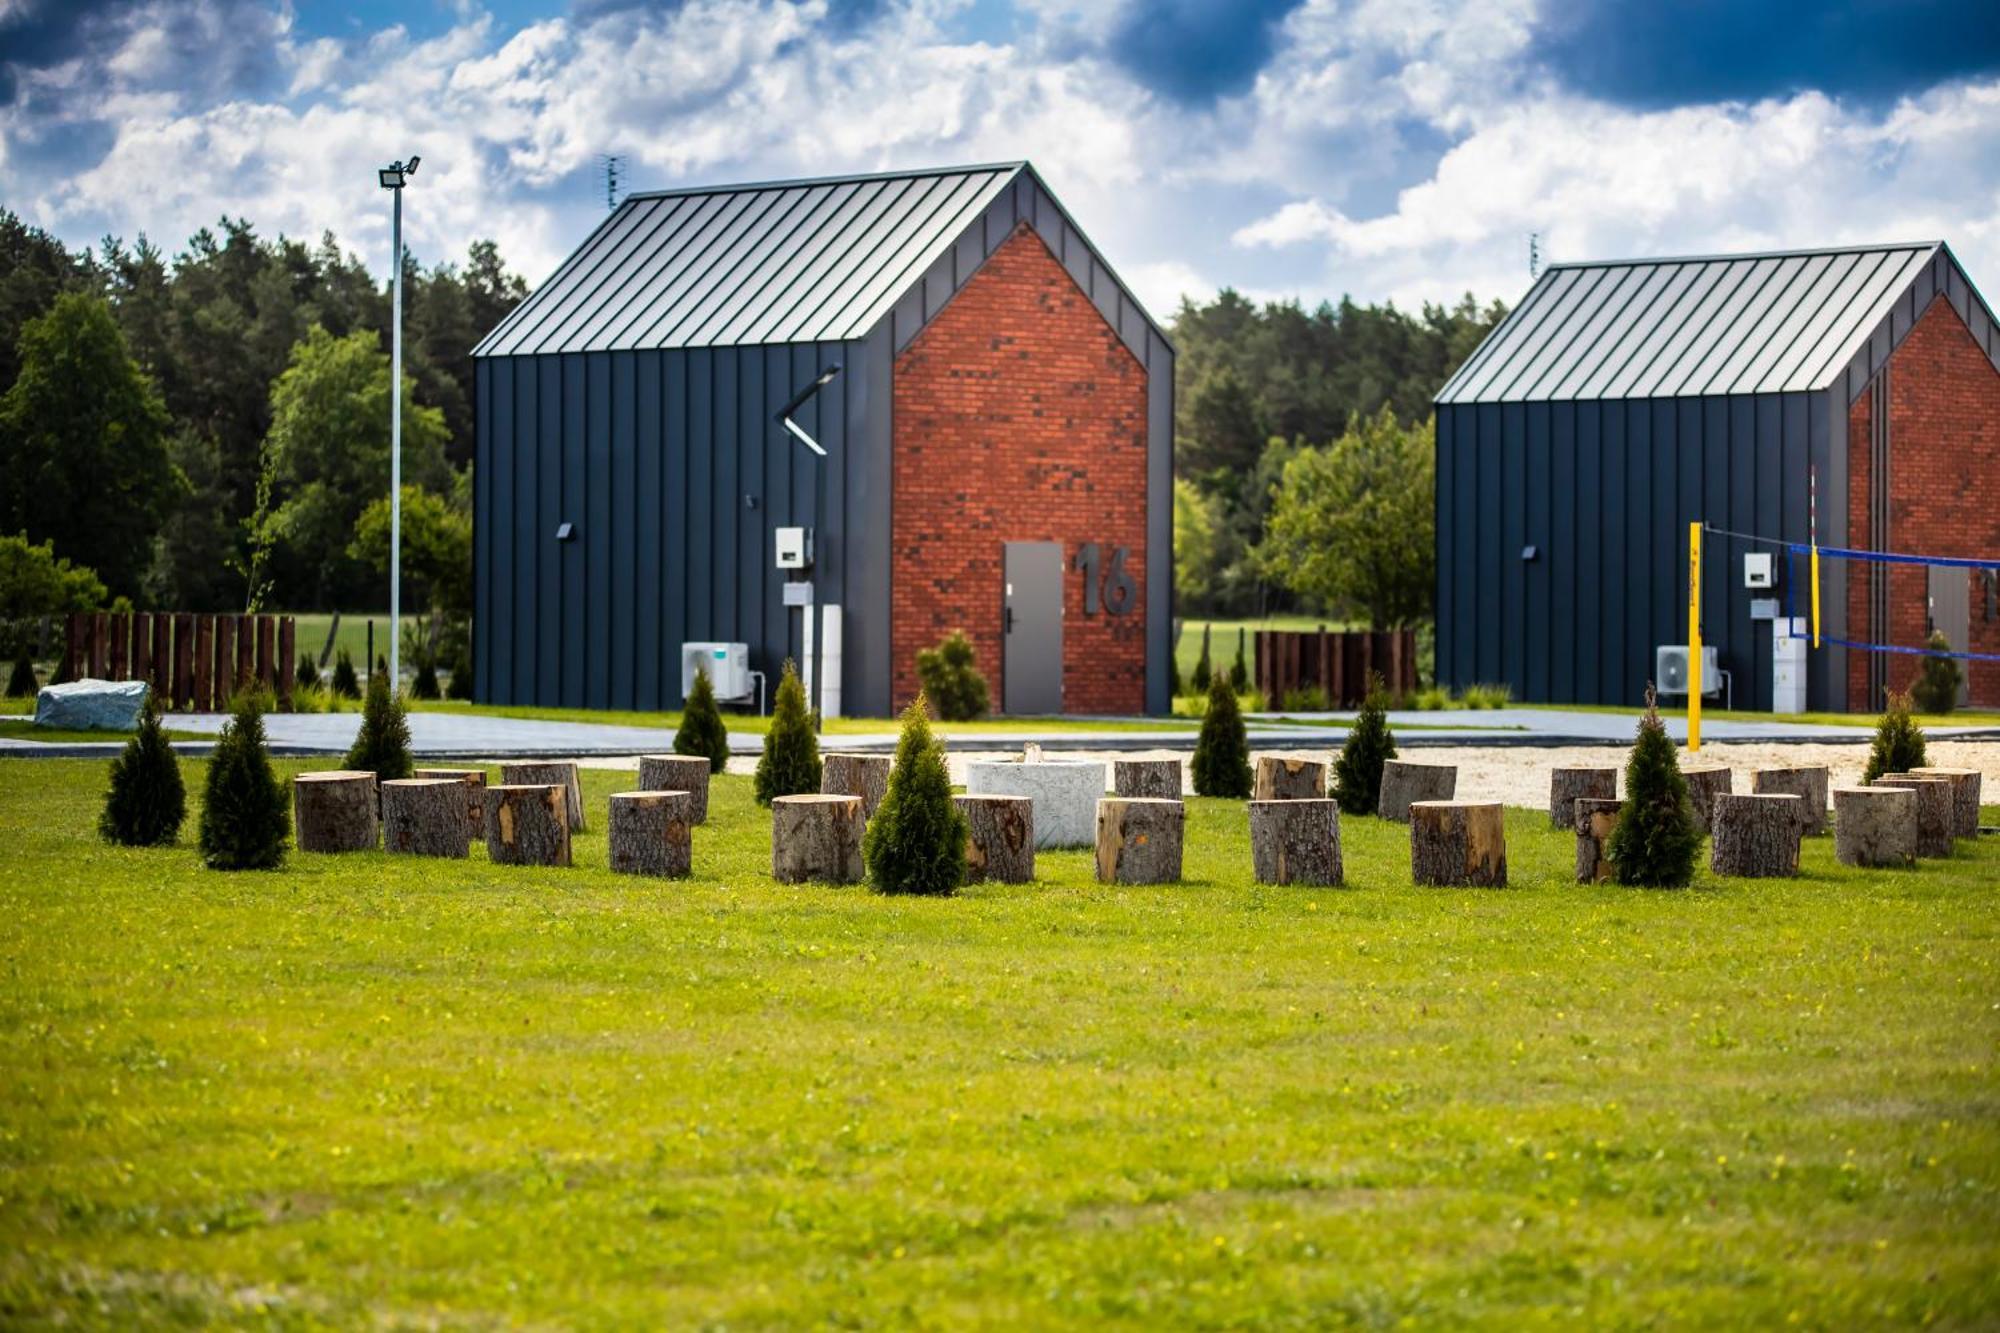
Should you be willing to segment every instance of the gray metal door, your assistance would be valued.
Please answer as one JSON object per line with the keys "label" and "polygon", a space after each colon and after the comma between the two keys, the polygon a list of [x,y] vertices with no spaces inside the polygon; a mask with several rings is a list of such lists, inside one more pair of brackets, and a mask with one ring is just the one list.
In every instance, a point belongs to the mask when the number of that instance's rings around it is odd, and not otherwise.
{"label": "gray metal door", "polygon": [[1052,542],[1010,542],[1004,544],[1003,665],[1003,711],[1010,714],[1059,714],[1062,710],[1062,632],[1063,556],[1061,544]]}
{"label": "gray metal door", "polygon": [[[1928,570],[1928,588],[1931,622],[1934,629],[1943,633],[1954,651],[1966,651],[1969,643],[1970,611],[1969,585],[1971,572],[1962,567],[1930,566]],[[1968,673],[1962,672],[1958,703],[1961,707],[1968,702],[1969,686]]]}

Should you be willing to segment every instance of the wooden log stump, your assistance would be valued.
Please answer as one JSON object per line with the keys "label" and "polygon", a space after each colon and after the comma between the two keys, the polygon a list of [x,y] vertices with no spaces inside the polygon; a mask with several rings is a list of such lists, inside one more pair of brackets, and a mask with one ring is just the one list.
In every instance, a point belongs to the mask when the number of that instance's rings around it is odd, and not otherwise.
{"label": "wooden log stump", "polygon": [[645,790],[612,794],[607,821],[610,867],[616,873],[681,879],[691,873],[691,830],[693,826],[693,796],[690,792],[674,790]]}
{"label": "wooden log stump", "polygon": [[873,816],[886,794],[889,776],[893,765],[893,755],[833,752],[823,755],[822,782],[821,794],[861,796],[864,822]]}
{"label": "wooden log stump", "polygon": [[641,755],[638,785],[640,791],[684,791],[690,798],[690,821],[696,825],[704,824],[707,818],[711,775],[710,761],[704,756]]}
{"label": "wooden log stump", "polygon": [[1915,862],[1918,793],[1906,788],[1885,786],[1834,787],[1833,791],[1835,852],[1840,864],[1863,867],[1907,867]]}
{"label": "wooden log stump", "polygon": [[1717,796],[1712,814],[1711,868],[1715,874],[1742,877],[1787,877],[1797,874],[1803,818],[1797,808],[1803,799],[1794,794],[1723,793]]}
{"label": "wooden log stump", "polygon": [[1317,800],[1325,798],[1328,790],[1328,763],[1323,759],[1293,754],[1259,754],[1255,759],[1253,799],[1261,801],[1288,800]]}
{"label": "wooden log stump", "polygon": [[489,859],[496,864],[543,866],[570,866],[571,846],[566,787],[559,782],[543,784],[490,784],[485,791],[486,843]]}
{"label": "wooden log stump", "polygon": [[561,785],[565,791],[565,804],[568,827],[571,832],[582,832],[586,826],[583,802],[581,797],[578,765],[576,761],[508,762],[502,765],[502,784],[513,786]]}
{"label": "wooden log stump", "polygon": [[1249,805],[1249,823],[1254,876],[1257,883],[1338,886],[1345,882],[1337,800],[1323,799],[1253,800]]}
{"label": "wooden log stump", "polygon": [[384,849],[393,853],[459,859],[468,855],[465,783],[455,778],[433,779],[390,779],[379,783]]}
{"label": "wooden log stump", "polygon": [[1802,836],[1819,836],[1825,834],[1829,786],[1829,769],[1824,766],[1801,765],[1755,771],[1752,776],[1752,792],[1759,794],[1791,794],[1801,797],[1799,813]]}
{"label": "wooden log stump", "polygon": [[1549,811],[1551,828],[1572,830],[1576,824],[1576,802],[1580,799],[1615,800],[1618,774],[1614,767],[1586,767],[1561,766],[1552,768]]}
{"label": "wooden log stump", "polygon": [[1733,792],[1733,771],[1726,766],[1707,764],[1689,764],[1681,768],[1688,787],[1690,803],[1697,827],[1703,836],[1709,836],[1712,830],[1713,810],[1716,797]]}
{"label": "wooden log stump", "polygon": [[1406,811],[1410,829],[1412,878],[1417,885],[1450,887],[1467,886],[1501,887],[1507,884],[1506,856],[1503,806],[1496,802],[1485,803],[1427,800],[1410,802]]}
{"label": "wooden log stump", "polygon": [[1903,773],[1882,775],[1873,785],[1909,788],[1916,793],[1915,856],[1926,859],[1948,859],[1952,854],[1953,831],[1955,816],[1955,796],[1952,781],[1947,778]]}
{"label": "wooden log stump", "polygon": [[1183,761],[1178,758],[1156,758],[1152,759],[1119,759],[1113,761],[1113,790],[1117,796],[1131,798],[1181,800],[1184,791]]}
{"label": "wooden log stump", "polygon": [[1033,822],[1033,800],[1026,796],[960,795],[953,799],[968,822],[967,856],[968,882],[1024,883],[1033,881],[1036,843]]}
{"label": "wooden log stump", "polygon": [[422,779],[447,779],[459,781],[466,789],[469,841],[479,841],[484,839],[484,793],[488,775],[484,769],[451,768],[415,768],[411,777]]}
{"label": "wooden log stump", "polygon": [[1615,878],[1615,867],[1610,857],[1609,843],[1620,814],[1621,803],[1615,799],[1596,797],[1579,797],[1573,801],[1572,824],[1576,839],[1575,874],[1577,883],[1603,883]]}
{"label": "wooden log stump", "polygon": [[1449,802],[1455,794],[1456,766],[1397,760],[1388,760],[1384,766],[1377,813],[1381,817],[1404,823],[1411,822],[1410,806],[1418,801]]}
{"label": "wooden log stump", "polygon": [[1181,877],[1184,818],[1184,803],[1178,800],[1114,797],[1100,798],[1097,809],[1096,854],[1097,876],[1100,882],[1128,884],[1177,884]]}
{"label": "wooden log stump", "polygon": [[371,771],[336,771],[300,773],[293,779],[295,843],[299,851],[333,853],[374,850],[378,841],[376,775]]}
{"label": "wooden log stump", "polygon": [[1978,835],[1983,776],[1979,769],[1932,767],[1919,767],[1909,770],[1913,776],[1949,777],[1953,784],[1954,838],[1975,839]]}
{"label": "wooden log stump", "polygon": [[863,876],[862,837],[865,821],[862,796],[824,793],[776,797],[772,803],[772,874],[781,883],[823,882],[840,884],[859,882]]}

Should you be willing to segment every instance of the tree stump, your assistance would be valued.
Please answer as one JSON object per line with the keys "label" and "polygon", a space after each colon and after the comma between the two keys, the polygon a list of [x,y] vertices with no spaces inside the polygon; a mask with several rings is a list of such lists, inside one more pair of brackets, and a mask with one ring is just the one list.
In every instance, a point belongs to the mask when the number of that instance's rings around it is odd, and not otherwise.
{"label": "tree stump", "polygon": [[572,832],[584,831],[586,825],[583,803],[581,798],[578,765],[575,761],[509,762],[502,765],[502,780],[505,785],[560,785],[564,787],[568,828]]}
{"label": "tree stump", "polygon": [[1800,817],[1802,836],[1819,836],[1825,834],[1829,784],[1829,769],[1824,766],[1801,765],[1755,771],[1752,776],[1752,792],[1758,794],[1791,794],[1801,797]]}
{"label": "tree stump", "polygon": [[488,775],[484,769],[451,768],[415,768],[411,777],[422,779],[452,779],[460,782],[467,788],[468,822],[468,836],[471,841],[484,840],[484,792]]}
{"label": "tree stump", "polygon": [[1097,801],[1105,794],[1106,773],[1103,761],[1050,761],[974,760],[966,765],[966,793],[974,795],[1005,795],[1029,797],[1034,805],[1032,826],[1038,848],[1093,846],[1095,834]]}
{"label": "tree stump", "polygon": [[333,853],[373,850],[377,847],[376,775],[370,771],[336,771],[300,773],[293,779],[295,843],[299,851]]}
{"label": "tree stump", "polygon": [[1389,759],[1384,765],[1377,812],[1380,817],[1406,823],[1411,821],[1410,807],[1417,801],[1449,802],[1455,794],[1456,766]]}
{"label": "tree stump", "polygon": [[960,795],[953,798],[968,824],[967,850],[968,882],[1024,883],[1033,881],[1036,843],[1033,825],[1033,801],[1026,796]]}
{"label": "tree stump", "polygon": [[863,798],[850,794],[805,794],[776,797],[772,803],[772,874],[781,883],[855,883],[863,877],[862,836],[864,827]]}
{"label": "tree stump", "polygon": [[1249,823],[1254,876],[1257,883],[1340,886],[1344,881],[1338,802],[1332,799],[1301,799],[1253,800],[1249,805]]}
{"label": "tree stump", "polygon": [[1412,801],[1407,807],[1413,880],[1417,885],[1450,887],[1469,886],[1503,887],[1507,882],[1503,805],[1445,800]]}
{"label": "tree stump", "polygon": [[1906,788],[1885,786],[1836,787],[1832,790],[1836,858],[1841,864],[1863,867],[1908,867],[1915,862],[1918,793]]}
{"label": "tree stump", "polygon": [[1886,774],[1876,780],[1875,786],[1908,788],[1916,792],[1915,855],[1927,859],[1946,859],[1951,856],[1955,815],[1955,796],[1953,784],[1948,778],[1909,774]]}
{"label": "tree stump", "polygon": [[1797,808],[1803,799],[1795,794],[1746,794],[1724,793],[1717,796],[1712,814],[1711,868],[1715,874],[1742,877],[1787,877],[1797,874],[1803,819]]}
{"label": "tree stump", "polygon": [[1117,797],[1180,800],[1184,792],[1183,761],[1178,758],[1158,758],[1154,759],[1119,759],[1113,761],[1113,789]]}
{"label": "tree stump", "polygon": [[1177,884],[1181,877],[1184,818],[1184,803],[1178,800],[1114,797],[1100,798],[1097,809],[1096,854],[1097,876],[1100,882],[1128,884]]}
{"label": "tree stump", "polygon": [[394,853],[458,859],[466,858],[468,849],[465,785],[457,778],[435,779],[390,779],[379,783],[384,850]]}
{"label": "tree stump", "polygon": [[1580,797],[1573,802],[1572,827],[1576,836],[1575,867],[1576,883],[1605,883],[1615,878],[1615,866],[1610,857],[1609,843],[1620,814],[1621,804],[1618,800],[1598,797]]}
{"label": "tree stump", "polygon": [[1978,835],[1983,776],[1978,769],[1934,767],[1919,767],[1909,770],[1912,776],[1947,777],[1953,782],[1954,838],[1975,839]]}
{"label": "tree stump", "polygon": [[861,797],[864,822],[872,817],[886,794],[889,776],[893,765],[893,755],[833,752],[823,755],[822,784],[821,793],[831,795],[852,795]]}
{"label": "tree stump", "polygon": [[638,785],[640,791],[677,791],[686,793],[690,798],[688,818],[692,824],[700,825],[706,822],[711,774],[710,760],[702,756],[669,755],[641,755]]}
{"label": "tree stump", "polygon": [[1703,836],[1711,834],[1714,802],[1717,796],[1729,794],[1733,791],[1733,771],[1726,766],[1706,764],[1683,765],[1682,772],[1689,790],[1689,797],[1696,825]]}
{"label": "tree stump", "polygon": [[1329,764],[1323,759],[1291,754],[1260,754],[1255,757],[1253,800],[1264,801],[1289,800],[1318,800],[1327,797]]}
{"label": "tree stump", "polygon": [[692,793],[678,790],[645,790],[612,794],[609,800],[608,833],[610,868],[617,873],[682,879],[691,873]]}
{"label": "tree stump", "polygon": [[1554,767],[1551,771],[1551,782],[1549,810],[1551,828],[1574,829],[1577,820],[1576,803],[1579,799],[1616,800],[1618,771],[1611,767]]}
{"label": "tree stump", "polygon": [[485,792],[485,825],[488,859],[497,864],[544,866],[569,866],[572,860],[566,789],[561,783],[488,785]]}

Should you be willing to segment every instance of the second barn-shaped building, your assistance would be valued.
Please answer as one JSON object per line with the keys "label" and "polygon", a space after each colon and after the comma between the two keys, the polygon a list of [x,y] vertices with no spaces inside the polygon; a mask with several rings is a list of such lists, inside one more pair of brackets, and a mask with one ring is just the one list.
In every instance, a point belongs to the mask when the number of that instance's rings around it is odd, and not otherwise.
{"label": "second barn-shaped building", "polygon": [[916,655],[958,629],[973,642],[997,709],[1022,714],[1165,712],[1169,703],[1173,347],[1026,162],[999,165],[632,194],[477,349],[475,571],[476,694],[495,703],[653,709],[680,705],[687,662],[738,652],[768,682],[807,646],[803,582],[827,614],[824,702],[832,712],[887,715],[917,693]]}

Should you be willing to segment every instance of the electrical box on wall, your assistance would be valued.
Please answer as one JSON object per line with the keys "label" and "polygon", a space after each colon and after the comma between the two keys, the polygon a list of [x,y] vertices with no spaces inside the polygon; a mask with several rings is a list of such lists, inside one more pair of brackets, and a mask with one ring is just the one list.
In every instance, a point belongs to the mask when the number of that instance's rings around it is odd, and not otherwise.
{"label": "electrical box on wall", "polygon": [[812,529],[805,527],[779,527],[774,530],[775,546],[775,566],[780,569],[808,569],[812,563]]}
{"label": "electrical box on wall", "polygon": [[1754,589],[1767,589],[1774,586],[1774,557],[1769,553],[1747,553],[1744,557],[1744,587]]}

